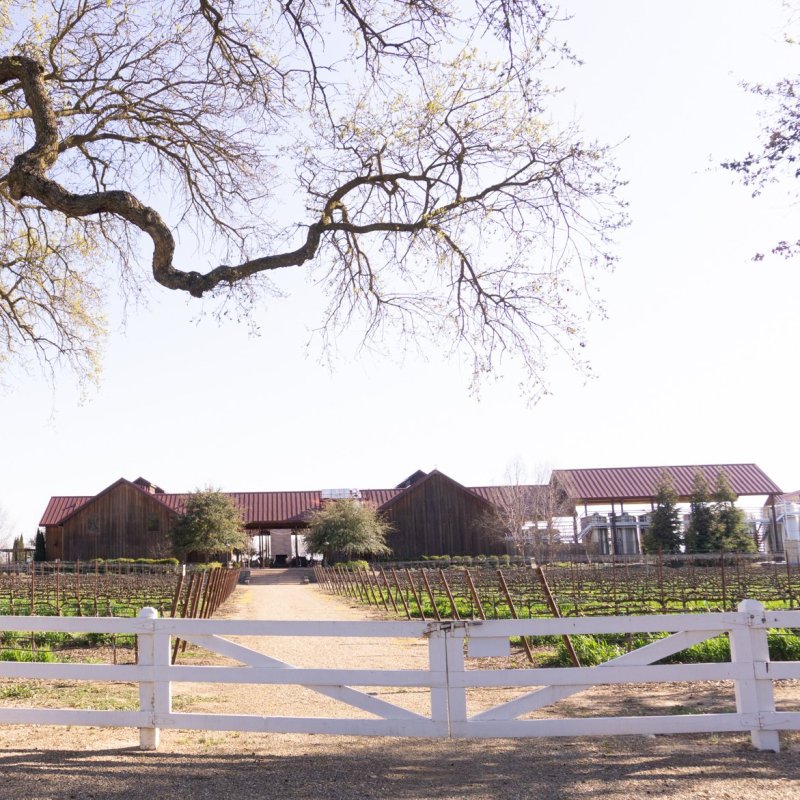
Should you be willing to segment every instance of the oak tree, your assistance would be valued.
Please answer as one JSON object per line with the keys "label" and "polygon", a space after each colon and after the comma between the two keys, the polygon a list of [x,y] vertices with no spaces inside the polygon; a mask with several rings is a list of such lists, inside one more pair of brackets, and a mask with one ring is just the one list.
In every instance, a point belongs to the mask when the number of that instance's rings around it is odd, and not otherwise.
{"label": "oak tree", "polygon": [[322,508],[314,513],[308,522],[308,532],[304,536],[306,549],[310,552],[322,554],[329,564],[337,555],[343,555],[348,559],[360,556],[388,556],[392,552],[386,540],[393,527],[379,515],[373,506],[354,499],[345,498],[327,501]]}
{"label": "oak tree", "polygon": [[[800,174],[800,74],[791,74],[773,83],[744,83],[743,88],[762,99],[760,138],[749,153],[723,162],[723,167],[734,172],[751,191],[754,198],[775,184],[785,190],[791,202],[795,202],[798,194],[796,181]],[[771,253],[789,258],[800,253],[800,236],[795,233],[771,245]],[[796,27],[800,5],[794,0],[785,4],[791,13],[790,27]],[[797,48],[800,44],[796,37],[787,32],[783,46]],[[759,252],[754,259],[761,260],[765,254]]]}
{"label": "oak tree", "polygon": [[210,558],[218,556],[227,556],[234,549],[244,550],[249,546],[250,538],[244,527],[244,520],[240,510],[229,496],[214,488],[195,491],[187,497],[183,512],[177,519],[170,531],[174,550],[177,556],[183,559],[193,556],[201,558],[206,561]]}
{"label": "oak tree", "polygon": [[[368,0],[235,0],[50,0],[42,5],[10,0],[0,8],[0,359],[38,356],[46,364],[64,358],[85,375],[95,370],[108,285],[139,289],[149,281],[196,298],[215,296],[220,313],[243,310],[280,290],[270,276],[298,268],[325,291],[330,301],[320,329],[327,333],[358,322],[367,337],[379,338],[390,324],[415,341],[428,336],[448,350],[467,351],[476,375],[499,368],[500,357],[520,360],[528,372],[527,389],[534,394],[543,388],[543,370],[552,346],[580,361],[581,322],[593,304],[575,304],[596,269],[613,263],[612,234],[625,220],[618,178],[607,148],[588,140],[573,123],[560,125],[550,117],[550,68],[572,54],[556,37],[557,13],[543,0],[474,0],[467,2]],[[182,263],[175,253],[178,236],[200,240],[208,263]]]}

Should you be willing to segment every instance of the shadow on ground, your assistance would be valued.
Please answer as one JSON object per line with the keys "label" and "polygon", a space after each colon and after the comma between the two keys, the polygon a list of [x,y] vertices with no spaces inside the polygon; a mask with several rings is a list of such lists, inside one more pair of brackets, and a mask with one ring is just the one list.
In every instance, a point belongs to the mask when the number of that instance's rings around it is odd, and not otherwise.
{"label": "shadow on ground", "polygon": [[228,800],[316,798],[440,798],[474,800],[509,798],[545,800],[647,797],[758,798],[762,800],[800,798],[800,758],[796,749],[777,754],[752,751],[739,737],[727,742],[634,737],[596,740],[451,741],[292,737],[288,755],[270,751],[267,739],[275,745],[275,737],[227,737],[173,732],[175,740],[153,754],[130,748],[85,751],[20,749],[0,751],[0,797],[51,800],[102,798],[133,800],[171,798]]}

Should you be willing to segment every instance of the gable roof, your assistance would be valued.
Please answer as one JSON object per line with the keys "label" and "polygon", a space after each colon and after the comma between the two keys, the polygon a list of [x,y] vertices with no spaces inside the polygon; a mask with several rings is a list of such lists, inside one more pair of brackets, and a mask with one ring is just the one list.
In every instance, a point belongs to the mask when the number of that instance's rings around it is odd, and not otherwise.
{"label": "gable roof", "polygon": [[616,501],[649,501],[655,497],[662,472],[666,472],[671,478],[679,500],[687,500],[691,494],[695,472],[701,470],[711,488],[719,473],[724,471],[735,494],[739,496],[769,495],[782,493],[780,489],[756,464],[718,464],[714,465],[668,466],[558,470],[553,471],[551,480],[561,488],[572,502],[610,503]]}
{"label": "gable roof", "polygon": [[477,499],[488,505],[492,502],[487,498],[469,488],[465,487],[453,479],[438,470],[434,469],[433,471],[418,478],[412,482],[405,488],[403,488],[385,502],[379,507],[379,511],[383,511],[391,507],[402,498],[410,495],[418,491],[426,485],[438,479],[451,484],[463,492],[473,496]]}
{"label": "gable roof", "polygon": [[[121,486],[126,485],[132,489],[146,496],[154,502],[160,505],[165,505],[172,510],[176,510],[165,502],[166,495],[150,492],[141,485],[124,478],[120,478],[97,494],[91,497],[71,498],[52,498],[39,525],[61,525],[68,520],[104,496]],[[76,501],[72,503],[52,503],[55,499]],[[58,512],[62,514],[57,516]]]}

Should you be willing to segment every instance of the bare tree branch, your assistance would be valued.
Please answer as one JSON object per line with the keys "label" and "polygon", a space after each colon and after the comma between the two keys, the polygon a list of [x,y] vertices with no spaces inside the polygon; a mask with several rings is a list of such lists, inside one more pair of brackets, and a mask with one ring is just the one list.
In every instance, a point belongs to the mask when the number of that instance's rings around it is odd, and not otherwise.
{"label": "bare tree branch", "polygon": [[[303,0],[282,3],[193,0],[123,6],[92,0],[53,1],[48,14],[35,18],[0,62],[0,197],[9,262],[0,267],[0,290],[6,298],[7,334],[60,355],[89,356],[96,330],[68,317],[41,316],[44,331],[73,326],[52,338],[15,314],[22,285],[15,276],[20,256],[8,243],[30,240],[34,213],[40,242],[49,232],[80,231],[81,250],[111,253],[122,281],[142,280],[132,233],[144,233],[153,247],[150,269],[156,283],[193,296],[252,291],[253,279],[277,270],[306,266],[320,271],[331,300],[325,325],[340,326],[362,319],[367,334],[379,337],[386,324],[470,353],[475,374],[496,369],[503,353],[522,362],[530,374],[533,394],[543,387],[548,347],[571,352],[580,335],[580,311],[570,300],[596,269],[613,264],[612,235],[626,220],[608,150],[546,120],[543,70],[567,51],[550,36],[555,13],[546,3],[488,0],[451,7],[427,0],[401,5],[386,0],[341,0],[334,6]],[[67,265],[85,291],[101,285],[62,238],[54,247],[29,247],[21,257],[29,269],[46,277]],[[175,263],[175,231],[187,226],[198,235],[209,234],[225,261],[190,270]],[[295,220],[266,221],[266,212],[301,197],[306,207]]]}

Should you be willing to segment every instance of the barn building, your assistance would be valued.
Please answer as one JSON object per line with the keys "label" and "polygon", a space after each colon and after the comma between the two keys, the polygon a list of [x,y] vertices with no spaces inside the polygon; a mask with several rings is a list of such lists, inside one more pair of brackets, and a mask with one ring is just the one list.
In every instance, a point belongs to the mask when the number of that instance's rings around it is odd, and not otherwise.
{"label": "barn building", "polygon": [[[347,497],[372,505],[394,526],[388,542],[396,559],[413,559],[425,555],[497,555],[512,551],[508,534],[504,538],[488,520],[503,517],[521,495],[534,500],[533,520],[519,518],[513,524],[538,535],[538,518],[545,518],[562,542],[571,542],[604,554],[629,555],[640,552],[642,531],[647,526],[647,513],[630,513],[631,505],[653,506],[660,477],[665,472],[671,476],[680,502],[688,502],[695,470],[701,469],[712,486],[719,471],[725,471],[734,492],[740,496],[766,496],[774,518],[775,499],[782,491],[755,464],[727,464],[696,467],[650,467],[555,470],[548,485],[466,487],[436,469],[428,473],[418,470],[393,488],[227,493],[242,512],[245,526],[263,563],[283,564],[304,556],[302,534],[312,514],[330,500]],[[170,555],[170,530],[190,495],[169,493],[142,477],[132,481],[121,479],[92,496],[52,496],[39,524],[45,529],[47,559],[72,561],[99,558],[156,558]],[[775,517],[773,531],[779,527]]]}
{"label": "barn building", "polygon": [[[348,497],[373,505],[394,526],[389,542],[397,558],[416,558],[422,555],[445,555],[503,554],[507,544],[490,532],[484,522],[502,496],[503,487],[467,488],[435,469],[429,473],[418,471],[392,489],[326,490],[274,492],[226,493],[240,509],[257,551],[266,560],[281,564],[303,555],[302,534],[311,515],[330,500]],[[132,481],[120,479],[93,496],[56,496],[51,498],[40,522],[45,531],[47,558],[72,561],[99,558],[141,557],[156,558],[170,555],[169,530],[185,506],[187,494],[170,494],[142,477]]]}

